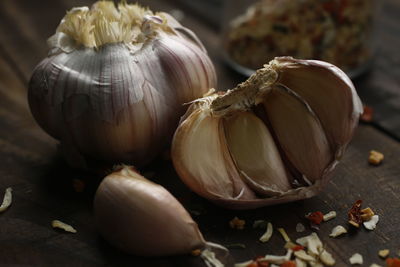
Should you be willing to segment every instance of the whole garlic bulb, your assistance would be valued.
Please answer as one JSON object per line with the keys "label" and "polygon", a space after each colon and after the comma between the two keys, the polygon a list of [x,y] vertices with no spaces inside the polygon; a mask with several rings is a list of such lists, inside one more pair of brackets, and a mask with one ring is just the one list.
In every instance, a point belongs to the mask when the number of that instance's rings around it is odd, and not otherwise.
{"label": "whole garlic bulb", "polygon": [[188,254],[193,250],[206,247],[206,243],[196,224],[189,214],[177,200],[163,187],[148,180],[136,172],[133,167],[121,166],[104,178],[96,192],[94,203],[94,212],[97,226],[103,237],[113,245],[128,253],[143,256],[162,256],[180,254]]}
{"label": "whole garlic bulb", "polygon": [[32,113],[39,124],[47,133],[60,141],[62,149],[70,163],[78,167],[84,167],[89,162],[103,161],[112,163],[121,162],[132,162],[136,165],[142,165],[150,161],[171,139],[180,117],[185,111],[182,104],[202,96],[210,88],[216,84],[215,70],[203,46],[194,33],[180,25],[176,20],[166,13],[154,13],[150,10],[123,2],[116,7],[112,1],[99,1],[90,8],[86,7],[74,8],[65,15],[53,36],[49,39],[50,53],[35,69],[29,84],[29,102]]}
{"label": "whole garlic bulb", "polygon": [[350,79],[338,68],[322,61],[306,60],[297,60],[290,57],[276,58],[259,70],[245,82],[223,94],[211,94],[195,101],[189,108],[175,133],[172,146],[172,158],[176,171],[186,185],[200,195],[226,207],[239,209],[252,208],[307,198],[316,195],[328,180],[352,136],[362,110],[361,102]]}

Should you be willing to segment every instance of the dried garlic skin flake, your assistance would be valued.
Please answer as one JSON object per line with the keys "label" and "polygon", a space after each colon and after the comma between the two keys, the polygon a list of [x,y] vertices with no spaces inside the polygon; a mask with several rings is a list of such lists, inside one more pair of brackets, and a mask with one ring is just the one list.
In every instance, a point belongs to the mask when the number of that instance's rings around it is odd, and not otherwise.
{"label": "dried garlic skin flake", "polygon": [[375,216],[372,216],[370,220],[365,222],[363,222],[364,227],[369,230],[373,230],[375,229],[377,224],[379,221],[379,216],[377,215],[373,215]]}
{"label": "dried garlic skin flake", "polygon": [[58,228],[63,230],[67,232],[73,233],[77,233],[76,228],[75,230],[72,226],[62,222],[58,220],[53,220],[51,223],[52,227],[54,228]]}
{"label": "dried garlic skin flake", "polygon": [[320,254],[320,256],[319,256],[322,263],[328,266],[332,266],[336,263],[334,258],[333,258],[331,254],[324,249]]}
{"label": "dried garlic skin flake", "polygon": [[330,211],[330,212],[324,215],[323,216],[323,221],[325,221],[325,222],[330,220],[336,217],[337,215],[336,211]]}
{"label": "dried garlic skin flake", "polygon": [[289,236],[288,237],[287,233],[284,228],[278,228],[277,230],[279,231],[283,238],[286,242],[291,242],[291,240]]}
{"label": "dried garlic skin flake", "polygon": [[378,254],[381,258],[385,258],[389,256],[390,252],[390,250],[388,249],[382,249],[384,250],[380,250],[378,253]]}
{"label": "dried garlic skin flake", "polygon": [[337,237],[343,234],[347,233],[347,232],[346,228],[342,227],[344,226],[338,225],[337,226],[333,228],[331,234],[328,236],[333,237]]}
{"label": "dried garlic skin flake", "polygon": [[368,267],[381,267],[383,266],[373,263]]}
{"label": "dried garlic skin flake", "polygon": [[373,150],[372,149],[369,153],[369,155],[368,162],[372,165],[377,165],[381,164],[381,163],[384,159],[384,155],[380,152]]}
{"label": "dried garlic skin flake", "polygon": [[271,237],[273,233],[273,227],[271,223],[269,221],[267,225],[267,229],[266,231],[259,239],[260,241],[264,243],[268,241]]}
{"label": "dried garlic skin flake", "polygon": [[11,205],[12,201],[12,189],[13,188],[9,187],[5,190],[5,192],[4,196],[3,201],[0,207],[0,213],[3,212]]}
{"label": "dried garlic skin flake", "polygon": [[349,262],[353,265],[362,265],[363,263],[363,258],[361,254],[357,253],[353,254],[349,259]]}
{"label": "dried garlic skin flake", "polygon": [[305,226],[301,223],[297,223],[296,228],[296,232],[304,232],[305,230]]}

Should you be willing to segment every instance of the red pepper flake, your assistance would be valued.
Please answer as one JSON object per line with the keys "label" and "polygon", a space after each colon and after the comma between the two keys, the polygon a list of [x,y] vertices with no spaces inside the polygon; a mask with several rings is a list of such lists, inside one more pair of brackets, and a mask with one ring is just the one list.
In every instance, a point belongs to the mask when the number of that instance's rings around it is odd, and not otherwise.
{"label": "red pepper flake", "polygon": [[323,213],[319,211],[315,212],[314,212],[308,215],[307,214],[307,219],[311,221],[313,223],[317,225],[320,225],[323,220]]}
{"label": "red pepper flake", "polygon": [[300,245],[297,245],[291,249],[294,251],[304,250],[304,247]]}
{"label": "red pepper flake", "polygon": [[253,262],[246,266],[247,267],[269,267],[269,263],[266,261],[265,260],[263,256],[256,256],[258,257],[254,258]]}
{"label": "red pepper flake", "polygon": [[348,222],[352,225],[358,228],[363,221],[361,216],[362,214],[361,210],[362,200],[357,200],[353,205],[351,209],[349,210],[348,215],[349,220]]}
{"label": "red pepper flake", "polygon": [[373,108],[369,106],[365,105],[364,104],[363,111],[363,112],[360,118],[361,121],[366,122],[371,122],[373,118]]}
{"label": "red pepper flake", "polygon": [[288,262],[284,262],[284,263],[279,266],[281,267],[296,267],[296,265],[295,261],[286,261]]}
{"label": "red pepper flake", "polygon": [[386,261],[387,267],[400,267],[400,259],[398,258],[390,258],[386,259]]}
{"label": "red pepper flake", "polygon": [[269,267],[269,263],[266,261],[257,261],[258,265],[257,267]]}

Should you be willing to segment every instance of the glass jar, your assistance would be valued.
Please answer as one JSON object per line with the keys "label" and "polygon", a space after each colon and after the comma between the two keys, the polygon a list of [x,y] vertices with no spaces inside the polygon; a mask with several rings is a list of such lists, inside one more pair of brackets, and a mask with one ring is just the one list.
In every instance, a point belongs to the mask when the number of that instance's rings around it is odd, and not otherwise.
{"label": "glass jar", "polygon": [[367,69],[374,53],[375,46],[373,41],[375,6],[376,0],[260,0],[256,1],[246,0],[226,1],[224,9],[223,34],[224,57],[229,65],[244,75],[251,75],[254,71],[277,56],[291,56],[296,58],[321,60],[329,62],[343,69],[350,77],[354,77]]}

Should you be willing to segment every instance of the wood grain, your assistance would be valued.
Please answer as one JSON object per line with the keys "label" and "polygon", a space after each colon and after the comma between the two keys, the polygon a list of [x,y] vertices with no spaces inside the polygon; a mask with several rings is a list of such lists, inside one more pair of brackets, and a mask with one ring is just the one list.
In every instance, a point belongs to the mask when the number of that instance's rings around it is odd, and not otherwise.
{"label": "wood grain", "polygon": [[[0,7],[0,193],[10,186],[14,189],[13,194],[14,200],[10,209],[0,215],[0,266],[22,265],[35,266],[205,266],[199,258],[188,256],[146,259],[127,255],[111,247],[101,238],[96,230],[92,214],[93,196],[99,181],[96,177],[67,168],[57,149],[57,142],[49,137],[39,128],[30,114],[26,98],[26,85],[34,67],[46,54],[45,40],[51,35],[65,11],[72,6],[90,4],[90,1],[47,1],[39,6],[35,2],[19,0],[2,0]],[[284,227],[292,239],[308,234],[312,230],[307,226],[307,232],[297,233],[295,229],[297,222],[307,225],[304,215],[311,211],[337,211],[339,217],[322,225],[318,233],[328,249],[338,261],[337,266],[348,266],[348,258],[355,252],[361,253],[367,265],[373,262],[383,265],[383,261],[376,256],[379,249],[390,248],[393,255],[399,249],[400,201],[399,193],[400,183],[400,144],[375,126],[395,136],[398,123],[398,114],[390,107],[398,107],[399,64],[397,50],[400,31],[394,17],[398,15],[398,1],[386,1],[386,25],[390,25],[382,38],[389,45],[382,47],[385,58],[380,58],[370,73],[355,82],[365,102],[376,107],[375,125],[361,125],[348,149],[331,182],[318,197],[298,202],[248,211],[232,211],[217,207],[189,191],[179,180],[170,162],[160,159],[141,171],[145,174],[154,171],[155,181],[161,183],[177,197],[192,214],[207,240],[225,245],[240,243],[246,245],[246,249],[231,249],[229,262],[243,261],[263,254],[284,254],[283,240],[276,232],[269,243],[262,244],[257,241],[263,231],[252,229],[252,221],[259,219],[271,221],[275,227]],[[204,42],[215,64],[220,78],[219,89],[230,88],[243,78],[226,68],[221,60],[217,32],[198,19],[187,14],[183,23],[193,29]],[[346,225],[347,211],[356,199],[364,199],[364,206],[370,206],[382,218],[374,232],[361,229],[337,239],[328,238],[331,229],[338,224]],[[51,228],[50,223],[55,218],[71,224],[78,230],[78,234],[68,234]],[[370,166],[367,162],[368,153],[373,148],[385,153],[385,162],[379,166]],[[168,11],[177,7],[174,1],[149,1],[144,2],[154,9]],[[241,231],[229,229],[228,223],[235,215],[247,221],[246,228]],[[84,193],[75,193],[72,184],[72,179],[82,179],[87,183]],[[385,105],[381,103],[388,100],[391,104]],[[386,56],[393,53],[393,57]]]}

